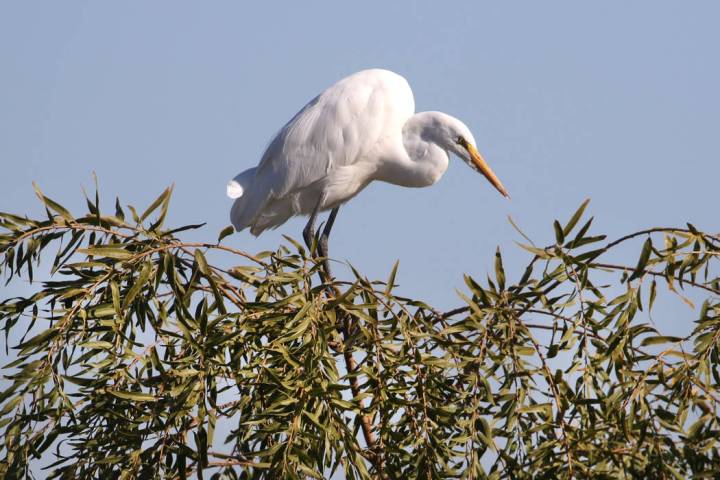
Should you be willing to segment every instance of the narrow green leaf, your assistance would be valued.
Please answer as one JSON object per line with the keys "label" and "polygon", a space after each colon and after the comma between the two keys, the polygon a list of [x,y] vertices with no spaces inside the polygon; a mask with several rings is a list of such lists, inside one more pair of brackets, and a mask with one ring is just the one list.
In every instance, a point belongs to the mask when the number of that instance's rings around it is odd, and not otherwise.
{"label": "narrow green leaf", "polygon": [[505,274],[503,266],[501,254],[499,246],[496,248],[495,259],[495,263],[494,265],[495,269],[496,279],[498,283],[498,287],[501,291],[505,289]]}
{"label": "narrow green leaf", "polygon": [[173,187],[168,187],[159,195],[143,213],[140,217],[140,222],[144,221],[148,216],[162,204],[166,204],[164,206],[165,210],[167,208],[168,200],[172,192]]}
{"label": "narrow green leaf", "polygon": [[218,236],[218,243],[219,243],[225,238],[230,235],[234,233],[235,229],[232,225],[228,225],[222,229]]}
{"label": "narrow green leaf", "polygon": [[528,405],[518,408],[517,411],[519,413],[540,413],[547,414],[548,412],[552,412],[552,403],[542,403],[540,404]]}
{"label": "narrow green leaf", "polygon": [[647,337],[642,340],[640,344],[642,346],[647,346],[660,344],[673,343],[679,342],[683,340],[681,337],[671,336],[650,336],[652,337]]}
{"label": "narrow green leaf", "polygon": [[120,221],[124,221],[125,217],[124,211],[123,211],[118,197],[116,197],[115,207],[116,213],[115,211],[115,215]]}
{"label": "narrow green leaf", "polygon": [[510,215],[507,215],[507,218],[512,227],[528,242],[532,245],[534,246],[534,242],[524,233],[514,221]]}
{"label": "narrow green leaf", "polygon": [[137,392],[132,392],[111,390],[107,390],[107,392],[119,398],[130,400],[145,402],[146,401],[152,402],[157,401],[156,397],[150,394],[143,393]]}
{"label": "narrow green leaf", "polygon": [[652,241],[649,236],[644,243],[643,246],[640,257],[633,273],[628,280],[633,280],[638,278],[644,274],[645,268],[649,260],[652,250]]}
{"label": "narrow green leaf", "polygon": [[152,264],[149,262],[145,262],[142,268],[140,273],[125,296],[123,300],[123,309],[126,309],[140,292],[147,282],[150,277],[152,270]]}
{"label": "narrow green leaf", "polygon": [[24,350],[30,347],[33,347],[47,342],[54,338],[58,334],[58,330],[55,328],[50,328],[22,343],[13,348],[17,349]]}
{"label": "narrow green leaf", "polygon": [[82,248],[77,250],[77,252],[85,254],[89,256],[104,257],[122,260],[130,258],[135,254],[127,250],[120,244],[109,244],[107,245],[95,245],[88,248]]}
{"label": "narrow green leaf", "polygon": [[555,231],[556,243],[560,245],[564,243],[565,239],[565,235],[562,228],[557,220],[556,219],[553,223],[554,233]]}
{"label": "narrow green leaf", "polygon": [[86,342],[80,343],[77,346],[89,349],[109,349],[113,347],[112,343],[105,341],[90,341]]}
{"label": "narrow green leaf", "polygon": [[534,247],[517,242],[514,242],[519,246],[528,252],[532,253],[540,258],[546,259],[551,258],[551,255],[544,249]]}
{"label": "narrow green leaf", "polygon": [[67,222],[72,222],[74,219],[69,211],[56,202],[49,198],[44,195],[38,186],[34,181],[33,186],[35,190],[36,194],[43,203],[50,209],[54,211],[64,218]]}
{"label": "narrow green leaf", "polygon": [[399,260],[396,260],[393,265],[390,275],[387,281],[385,290],[384,292],[385,296],[388,296],[394,286],[397,272],[399,264]]}
{"label": "narrow green leaf", "polygon": [[200,249],[195,249],[194,253],[194,257],[198,265],[198,268],[201,273],[207,277],[211,277],[211,272],[206,259],[204,255]]}
{"label": "narrow green leaf", "polygon": [[589,203],[590,199],[589,198],[584,201],[572,216],[568,222],[562,230],[564,236],[566,236],[570,233],[582,216],[586,208]]}

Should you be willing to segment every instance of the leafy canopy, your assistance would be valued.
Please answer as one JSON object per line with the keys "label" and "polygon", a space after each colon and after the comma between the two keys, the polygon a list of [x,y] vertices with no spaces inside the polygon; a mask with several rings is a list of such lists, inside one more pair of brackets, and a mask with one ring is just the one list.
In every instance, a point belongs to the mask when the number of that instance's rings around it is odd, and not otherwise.
{"label": "leafy canopy", "polygon": [[[584,203],[565,225],[554,222],[556,244],[543,248],[523,244],[530,262],[519,280],[506,277],[500,250],[495,253],[495,273],[483,281],[467,277],[460,308],[442,313],[421,301],[395,296],[396,263],[386,281],[370,281],[354,269],[351,280],[323,281],[322,264],[291,238],[279,250],[251,255],[221,242],[233,229],[223,229],[217,242],[183,242],[181,233],[200,226],[164,227],[171,190],[167,189],[142,213],[116,202],[114,214],[101,212],[98,193],[87,199],[88,212],[79,218],[37,190],[48,216],[39,220],[0,212],[0,272],[7,283],[29,280],[30,295],[0,299],[0,326],[11,362],[4,366],[0,395],[0,474],[12,479],[34,474],[48,478],[316,478],[329,477],[366,478],[658,478],[713,477],[719,475],[718,430],[720,319],[720,281],[717,275],[720,237],[688,228],[650,228],[610,242],[591,232]],[[649,316],[660,294],[679,297],[691,306],[677,322],[685,336],[669,336],[658,330]],[[630,266],[611,262],[615,248],[636,241],[640,259]]]}

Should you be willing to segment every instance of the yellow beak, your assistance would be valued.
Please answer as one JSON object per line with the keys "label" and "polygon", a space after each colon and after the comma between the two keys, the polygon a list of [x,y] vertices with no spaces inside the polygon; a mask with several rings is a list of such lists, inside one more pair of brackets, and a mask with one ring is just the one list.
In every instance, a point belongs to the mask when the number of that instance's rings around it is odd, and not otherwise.
{"label": "yellow beak", "polygon": [[508,193],[498,178],[474,146],[467,142],[466,148],[474,165],[503,196],[509,199],[510,197]]}

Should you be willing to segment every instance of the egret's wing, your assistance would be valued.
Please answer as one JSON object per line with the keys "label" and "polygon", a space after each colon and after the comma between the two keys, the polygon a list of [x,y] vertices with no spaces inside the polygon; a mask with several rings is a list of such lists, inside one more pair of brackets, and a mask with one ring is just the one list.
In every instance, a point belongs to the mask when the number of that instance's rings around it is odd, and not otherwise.
{"label": "egret's wing", "polygon": [[414,103],[411,90],[404,78],[394,73],[382,70],[366,70],[345,78],[329,88],[310,102],[287,123],[270,143],[257,169],[256,179],[271,188],[268,198],[280,198],[310,185],[326,176],[333,168],[351,164],[358,161],[371,152],[381,138],[387,135],[400,135],[403,124],[414,111]]}

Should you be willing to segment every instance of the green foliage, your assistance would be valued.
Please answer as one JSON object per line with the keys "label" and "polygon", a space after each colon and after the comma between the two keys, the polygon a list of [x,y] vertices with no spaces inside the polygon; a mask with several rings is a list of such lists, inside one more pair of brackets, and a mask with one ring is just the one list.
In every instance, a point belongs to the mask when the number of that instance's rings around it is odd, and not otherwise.
{"label": "green foliage", "polygon": [[[422,302],[394,295],[396,263],[387,282],[372,282],[355,271],[352,281],[321,282],[321,265],[293,240],[276,251],[250,255],[221,243],[183,242],[176,235],[197,226],[163,229],[171,191],[167,190],[140,215],[130,206],[131,222],[117,201],[114,215],[101,214],[98,196],[87,200],[88,214],[79,218],[37,190],[47,210],[47,220],[0,213],[0,263],[5,280],[29,279],[36,291],[27,297],[5,298],[0,302],[0,324],[14,360],[4,367],[0,398],[0,471],[7,479],[27,476],[41,458],[48,478],[318,478],[336,476],[351,478],[709,478],[719,476],[718,429],[720,323],[719,236],[701,233],[694,227],[645,229],[612,242],[589,232],[592,219],[584,220],[585,202],[566,225],[554,221],[556,244],[545,248],[522,244],[532,257],[521,278],[513,282],[497,250],[493,277],[482,282],[467,276],[463,307],[441,313]],[[667,336],[649,318],[660,292],[702,305],[682,320],[687,336]],[[639,240],[639,260],[631,265],[610,263],[615,247]]]}

